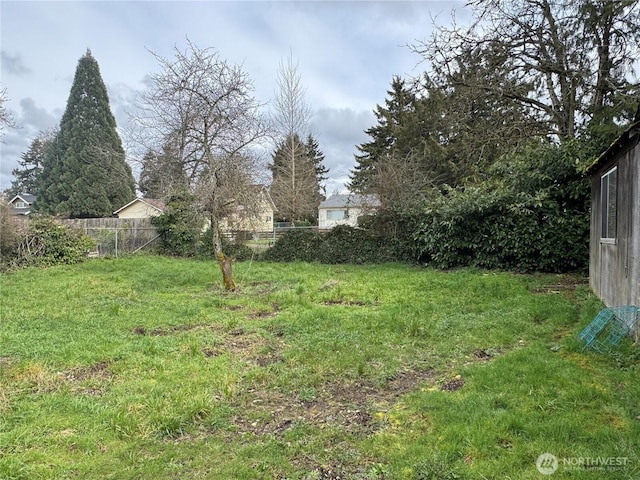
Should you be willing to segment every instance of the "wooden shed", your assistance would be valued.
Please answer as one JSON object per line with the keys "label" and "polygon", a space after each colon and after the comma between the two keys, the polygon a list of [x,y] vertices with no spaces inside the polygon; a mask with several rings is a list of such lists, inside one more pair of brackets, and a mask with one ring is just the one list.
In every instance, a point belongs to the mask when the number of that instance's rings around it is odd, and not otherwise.
{"label": "wooden shed", "polygon": [[635,305],[640,307],[640,119],[637,114],[634,122],[624,132],[586,171],[591,177],[591,214],[589,279],[591,288],[607,306],[611,307]]}

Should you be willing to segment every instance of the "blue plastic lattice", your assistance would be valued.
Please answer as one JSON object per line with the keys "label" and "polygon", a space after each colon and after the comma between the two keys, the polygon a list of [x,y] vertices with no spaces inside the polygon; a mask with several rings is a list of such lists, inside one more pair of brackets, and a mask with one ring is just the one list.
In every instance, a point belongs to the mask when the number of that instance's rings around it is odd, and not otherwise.
{"label": "blue plastic lattice", "polygon": [[608,308],[603,308],[600,312],[594,319],[579,335],[579,339],[585,342],[586,346],[590,346],[595,340],[598,335],[604,328],[607,324],[614,316],[614,312]]}
{"label": "blue plastic lattice", "polygon": [[640,315],[640,310],[634,306],[626,306],[624,307],[606,308],[602,309],[594,319],[579,335],[579,339],[585,343],[585,347],[602,352],[618,345],[623,338],[637,325]]}

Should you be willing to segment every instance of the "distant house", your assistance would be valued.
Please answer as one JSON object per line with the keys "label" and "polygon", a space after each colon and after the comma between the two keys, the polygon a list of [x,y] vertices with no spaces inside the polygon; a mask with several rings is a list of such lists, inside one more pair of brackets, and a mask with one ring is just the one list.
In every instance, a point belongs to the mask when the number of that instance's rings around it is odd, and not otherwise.
{"label": "distant house", "polygon": [[377,196],[373,195],[343,194],[341,195],[334,195],[320,203],[318,210],[318,221],[319,229],[330,229],[338,225],[357,226],[359,217],[372,213],[381,205]]}
{"label": "distant house", "polygon": [[19,194],[15,196],[8,202],[9,208],[9,213],[12,215],[29,215],[31,211],[32,207],[35,202],[37,198],[35,195],[24,193],[26,194]]}
{"label": "distant house", "polygon": [[[252,185],[250,188],[256,189],[256,194],[257,204],[250,208],[243,205],[236,205],[233,213],[219,223],[222,231],[243,231],[260,232],[273,231],[273,220],[275,207],[265,187],[261,185]],[[142,198],[137,198],[112,213],[120,218],[128,218],[130,219],[149,218],[161,215],[166,211],[167,207],[164,202],[156,199]],[[205,229],[208,225],[208,222],[206,222]]]}
{"label": "distant house", "polygon": [[130,202],[114,212],[112,212],[120,218],[148,218],[161,215],[166,209],[166,205],[161,201],[156,199],[142,198],[137,198]]}
{"label": "distant house", "polygon": [[591,177],[591,212],[589,276],[590,286],[608,307],[640,305],[640,115],[636,115],[634,123],[588,168],[587,172]]}
{"label": "distant house", "polygon": [[274,225],[274,215],[276,208],[265,186],[260,184],[250,185],[255,194],[255,205],[249,206],[240,204],[236,205],[233,213],[219,223],[222,231],[227,231],[268,232],[272,232]]}

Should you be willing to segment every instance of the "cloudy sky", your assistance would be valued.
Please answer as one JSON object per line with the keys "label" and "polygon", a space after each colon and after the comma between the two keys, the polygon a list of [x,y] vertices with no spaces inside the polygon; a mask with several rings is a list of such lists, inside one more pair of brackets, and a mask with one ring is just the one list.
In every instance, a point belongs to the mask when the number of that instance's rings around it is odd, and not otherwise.
{"label": "cloudy sky", "polygon": [[414,77],[427,68],[406,45],[429,37],[435,22],[449,25],[454,11],[458,22],[463,21],[468,12],[460,1],[194,1],[2,1],[0,5],[1,86],[7,90],[8,104],[19,128],[5,131],[0,148],[0,190],[10,187],[11,172],[38,132],[58,125],[65,108],[78,60],[89,48],[98,62],[109,93],[111,108],[120,127],[127,123],[127,112],[136,100],[137,92],[145,88],[145,77],[159,69],[149,50],[172,59],[175,48],[185,51],[188,37],[198,48],[214,47],[228,63],[240,64],[253,81],[256,98],[268,108],[276,90],[278,64],[291,53],[306,90],[305,99],[313,111],[312,130],[325,156],[325,164],[330,170],[327,192],[344,191],[357,146],[369,139],[363,131],[376,123],[372,112],[378,104],[383,104],[393,76]]}

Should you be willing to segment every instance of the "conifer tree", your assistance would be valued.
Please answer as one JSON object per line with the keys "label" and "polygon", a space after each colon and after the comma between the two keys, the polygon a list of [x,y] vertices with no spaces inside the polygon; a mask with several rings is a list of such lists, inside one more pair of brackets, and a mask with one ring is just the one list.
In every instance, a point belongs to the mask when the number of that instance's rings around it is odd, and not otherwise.
{"label": "conifer tree", "polygon": [[323,196],[326,194],[326,188],[323,182],[327,181],[327,174],[329,173],[329,169],[323,164],[325,158],[324,154],[320,149],[318,142],[310,133],[305,144],[307,157],[310,159],[314,166],[319,189]]}
{"label": "conifer tree", "polygon": [[416,98],[401,78],[396,76],[391,82],[391,90],[387,91],[388,97],[385,101],[385,106],[377,105],[374,113],[378,124],[365,131],[372,140],[356,147],[361,153],[355,156],[356,164],[350,175],[350,189],[367,193],[371,191],[372,178],[375,173],[377,163],[388,154],[405,155],[410,154],[418,138],[408,127],[415,120]]}
{"label": "conifer tree", "polygon": [[317,216],[317,209],[321,199],[320,187],[318,177],[318,167],[308,155],[309,150],[307,145],[303,144],[300,138],[296,134],[283,140],[273,156],[273,163],[268,166],[272,172],[273,180],[270,189],[270,195],[275,205],[280,219],[291,222],[301,221],[314,221]]}
{"label": "conifer tree", "polygon": [[38,209],[48,213],[73,217],[96,217],[111,216],[112,212],[135,198],[134,179],[130,168],[125,160],[125,154],[116,127],[115,119],[110,109],[106,87],[102,79],[98,63],[88,49],[86,53],[79,61],[65,111],[61,120],[59,131],[44,162],[37,202]]}
{"label": "conifer tree", "polygon": [[48,130],[39,133],[32,141],[27,151],[21,154],[19,166],[11,172],[14,177],[9,192],[11,196],[17,195],[23,193],[37,194],[40,178],[42,172],[44,159],[46,158],[47,152],[51,147],[54,139],[57,132],[53,130]]}

